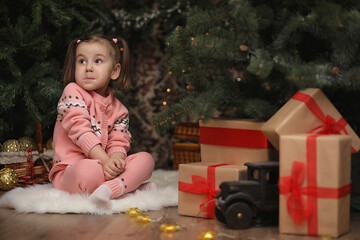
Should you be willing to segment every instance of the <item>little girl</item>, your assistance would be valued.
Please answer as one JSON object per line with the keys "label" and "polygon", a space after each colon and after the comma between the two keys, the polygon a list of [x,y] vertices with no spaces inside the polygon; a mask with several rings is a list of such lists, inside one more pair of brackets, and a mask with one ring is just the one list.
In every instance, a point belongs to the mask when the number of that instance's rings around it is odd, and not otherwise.
{"label": "little girl", "polygon": [[64,82],[66,86],[58,103],[58,114],[53,135],[54,149],[54,165],[50,172],[49,177],[55,188],[71,193],[90,193],[90,199],[100,207],[110,208],[110,200],[137,189],[144,190],[157,187],[154,183],[142,183],[150,178],[154,167],[154,161],[150,154],[141,152],[127,156],[130,147],[131,135],[128,130],[129,122],[128,111],[122,103],[114,97],[116,84],[120,85],[123,90],[127,90],[130,83],[130,55],[126,42],[120,38],[123,49],[122,60],[119,48],[117,44],[118,38],[110,39],[101,35],[94,35],[84,39],[72,41],[67,50],[64,67]]}

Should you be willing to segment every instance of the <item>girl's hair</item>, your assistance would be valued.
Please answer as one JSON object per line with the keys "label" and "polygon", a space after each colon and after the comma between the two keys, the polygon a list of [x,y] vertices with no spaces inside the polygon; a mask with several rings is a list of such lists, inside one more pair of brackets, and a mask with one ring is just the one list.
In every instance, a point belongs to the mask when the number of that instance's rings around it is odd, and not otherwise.
{"label": "girl's hair", "polygon": [[92,43],[95,42],[99,42],[107,45],[110,49],[111,54],[115,64],[120,62],[121,66],[121,70],[119,76],[114,87],[113,84],[109,84],[109,88],[114,95],[117,86],[119,86],[125,91],[129,90],[130,82],[130,69],[131,63],[130,52],[127,44],[125,40],[121,37],[115,38],[121,42],[122,46],[121,48],[122,54],[121,54],[116,42],[112,39],[100,34],[96,34],[80,40],[75,40],[71,41],[68,47],[65,58],[64,65],[64,84],[66,85],[71,82],[75,82],[75,72],[76,54],[76,50],[78,45],[84,42]]}

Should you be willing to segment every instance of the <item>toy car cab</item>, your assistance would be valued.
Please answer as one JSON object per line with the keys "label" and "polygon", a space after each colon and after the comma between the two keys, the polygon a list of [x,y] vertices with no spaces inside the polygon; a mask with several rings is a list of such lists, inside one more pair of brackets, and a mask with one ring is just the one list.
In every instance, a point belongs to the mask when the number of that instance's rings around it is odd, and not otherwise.
{"label": "toy car cab", "polygon": [[241,229],[249,227],[254,222],[255,218],[260,217],[263,212],[278,211],[278,206],[279,192],[278,188],[279,168],[279,162],[249,162],[244,164],[248,167],[247,173],[248,173],[247,180],[228,182],[224,182],[220,184],[220,192],[217,194],[216,199],[215,215],[218,220],[226,224],[229,228],[236,229]]}

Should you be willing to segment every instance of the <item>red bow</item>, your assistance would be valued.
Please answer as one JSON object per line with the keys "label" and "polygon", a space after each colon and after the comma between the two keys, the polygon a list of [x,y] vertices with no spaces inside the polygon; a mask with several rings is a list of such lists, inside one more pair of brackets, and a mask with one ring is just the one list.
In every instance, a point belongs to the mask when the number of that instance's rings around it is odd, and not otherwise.
{"label": "red bow", "polygon": [[295,161],[292,168],[292,172],[291,176],[287,176],[279,178],[279,188],[280,194],[284,194],[287,195],[287,206],[288,212],[295,224],[300,225],[302,224],[302,222],[309,218],[312,210],[312,206],[308,205],[303,196],[306,192],[307,188],[301,188],[302,183],[303,184],[305,176],[305,164],[302,162],[297,162]]}
{"label": "red bow", "polygon": [[329,115],[325,115],[327,116],[323,119],[320,120],[322,120],[324,124],[317,127],[308,132],[310,133],[314,133],[315,132],[319,134],[340,134],[341,131],[345,131],[344,132],[347,136],[348,134],[345,128],[345,127],[347,124],[347,123],[344,118],[340,118],[337,122],[332,116]]}
{"label": "red bow", "polygon": [[306,201],[304,195],[309,197],[322,198],[328,198],[337,199],[345,196],[350,194],[350,184],[347,184],[339,188],[310,187],[305,187],[301,188],[305,178],[305,163],[296,161],[293,163],[291,176],[287,176],[279,178],[279,190],[280,194],[284,194],[287,198],[287,209],[290,216],[293,220],[295,224],[300,225],[306,220],[309,219],[314,208],[312,201]]}
{"label": "red bow", "polygon": [[211,200],[213,200],[218,192],[220,192],[220,190],[216,190],[212,188],[211,187],[210,182],[205,178],[200,176],[194,175],[192,177],[192,183],[189,183],[179,182],[179,191],[190,193],[194,194],[203,195],[207,194],[205,198],[202,201],[200,205],[200,210],[206,213],[205,217],[211,218],[215,218],[214,214],[215,202]]}
{"label": "red bow", "polygon": [[[339,134],[342,130],[347,136],[348,134],[345,128],[347,124],[346,120],[341,117],[337,122],[332,116],[328,115],[325,116],[325,115],[321,109],[312,97],[306,94],[299,92],[297,92],[292,98],[292,99],[300,101],[305,103],[305,104],[314,115],[320,120],[324,123],[324,124],[317,127],[309,131],[309,133],[314,133],[314,132],[321,134],[332,134],[330,133]],[[317,132],[316,132],[317,130],[321,130]]]}

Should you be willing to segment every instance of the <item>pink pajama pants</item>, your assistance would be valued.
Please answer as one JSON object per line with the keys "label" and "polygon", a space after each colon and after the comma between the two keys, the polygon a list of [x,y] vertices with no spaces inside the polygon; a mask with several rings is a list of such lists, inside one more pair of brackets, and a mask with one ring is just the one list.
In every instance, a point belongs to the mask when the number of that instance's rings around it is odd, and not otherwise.
{"label": "pink pajama pants", "polygon": [[91,194],[96,188],[105,183],[109,186],[112,192],[112,198],[116,198],[123,194],[133,191],[139,187],[142,183],[150,178],[154,169],[154,161],[151,155],[146,152],[140,152],[128,156],[125,160],[126,163],[126,167],[124,172],[114,179],[106,181],[100,160],[92,159],[82,159],[73,164],[68,166],[63,170],[56,173],[53,180],[53,184],[55,188],[71,193],[83,193],[83,192]]}

